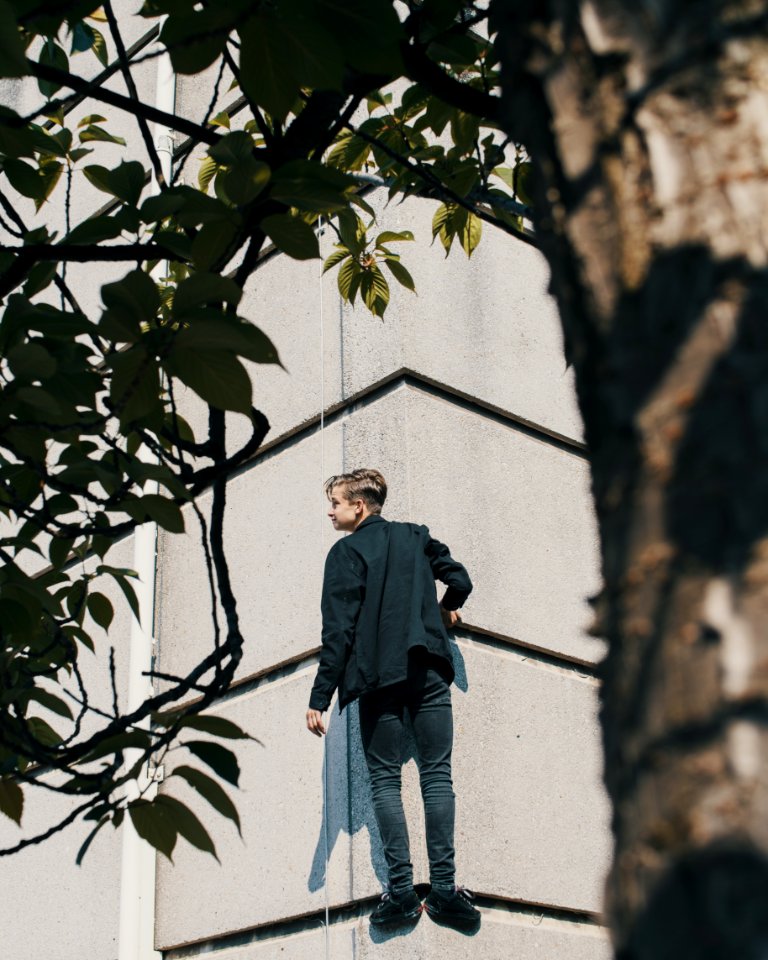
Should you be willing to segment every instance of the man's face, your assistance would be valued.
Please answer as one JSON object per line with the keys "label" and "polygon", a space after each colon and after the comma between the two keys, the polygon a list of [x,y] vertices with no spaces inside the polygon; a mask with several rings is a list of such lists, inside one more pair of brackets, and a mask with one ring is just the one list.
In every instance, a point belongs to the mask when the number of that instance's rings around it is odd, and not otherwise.
{"label": "man's face", "polygon": [[355,529],[363,508],[363,501],[359,499],[351,501],[345,497],[345,488],[339,486],[332,488],[329,499],[330,503],[328,514],[335,529],[341,531],[351,531]]}

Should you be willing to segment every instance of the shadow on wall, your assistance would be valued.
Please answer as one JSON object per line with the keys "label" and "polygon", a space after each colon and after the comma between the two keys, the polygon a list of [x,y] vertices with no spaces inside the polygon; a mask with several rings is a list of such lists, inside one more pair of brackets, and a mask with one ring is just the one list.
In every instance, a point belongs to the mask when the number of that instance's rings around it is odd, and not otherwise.
{"label": "shadow on wall", "polygon": [[[320,789],[323,794],[323,809],[320,828],[308,880],[308,888],[311,893],[322,889],[326,881],[326,857],[330,863],[336,843],[343,830],[353,836],[363,828],[367,828],[371,846],[371,862],[377,878],[385,890],[387,883],[387,869],[371,799],[370,786],[366,775],[365,789],[357,791],[353,790],[354,767],[350,760],[355,749],[361,756],[358,703],[348,706],[343,717],[335,705],[330,709]],[[451,643],[455,673],[455,686],[467,693],[468,685],[465,662],[458,645]],[[415,746],[410,724],[406,722],[406,735],[403,742],[403,764],[416,757]],[[328,826],[327,851],[325,829],[326,822]],[[411,842],[423,842],[423,838],[414,838]],[[327,795],[323,789],[327,782]]]}

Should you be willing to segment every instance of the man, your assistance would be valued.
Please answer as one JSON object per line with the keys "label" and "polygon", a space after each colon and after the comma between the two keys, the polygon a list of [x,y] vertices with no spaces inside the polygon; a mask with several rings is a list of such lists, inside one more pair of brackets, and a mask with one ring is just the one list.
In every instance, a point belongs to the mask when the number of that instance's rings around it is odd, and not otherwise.
{"label": "man", "polygon": [[[447,547],[431,537],[425,526],[387,521],[380,515],[388,490],[383,476],[376,470],[362,469],[330,478],[325,485],[333,528],[352,534],[333,545],[326,560],[322,600],[322,653],[307,713],[307,728],[320,737],[326,733],[322,716],[338,687],[340,710],[359,697],[361,734],[389,875],[388,890],[370,918],[376,926],[418,918],[423,906],[414,889],[407,828],[401,798],[402,739],[405,711],[410,715],[418,754],[422,797],[424,802],[431,888],[423,907],[437,921],[469,928],[478,925],[481,916],[469,901],[469,893],[456,885],[454,839],[455,802],[451,776],[453,727],[450,685],[455,675],[446,628],[459,621],[458,611],[473,588],[465,568],[452,558]],[[448,585],[439,606],[434,585],[435,578]]]}

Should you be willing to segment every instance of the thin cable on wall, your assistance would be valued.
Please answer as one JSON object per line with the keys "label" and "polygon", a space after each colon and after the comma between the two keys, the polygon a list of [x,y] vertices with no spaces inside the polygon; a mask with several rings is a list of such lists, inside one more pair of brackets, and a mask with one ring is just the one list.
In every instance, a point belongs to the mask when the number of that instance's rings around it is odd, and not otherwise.
{"label": "thin cable on wall", "polygon": [[[330,960],[329,890],[328,885],[329,861],[329,819],[328,796],[328,769],[329,765],[328,746],[328,734],[330,726],[330,711],[329,714],[328,729],[324,737],[323,758],[323,823],[325,867],[324,873],[325,917],[325,959]],[[321,258],[319,285],[319,328],[320,386],[320,419],[319,423],[320,443],[320,490],[326,480],[325,467],[324,429],[325,425],[325,361],[323,275]],[[321,563],[324,558],[325,519],[321,511],[320,543]],[[318,220],[318,228],[319,239],[323,234],[323,220],[321,215]]]}

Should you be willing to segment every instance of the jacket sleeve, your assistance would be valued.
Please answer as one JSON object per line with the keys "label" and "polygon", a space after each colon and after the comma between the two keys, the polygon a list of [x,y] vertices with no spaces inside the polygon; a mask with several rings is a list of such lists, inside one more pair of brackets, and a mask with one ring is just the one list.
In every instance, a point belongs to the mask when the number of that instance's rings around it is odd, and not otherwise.
{"label": "jacket sleeve", "polygon": [[462,606],[470,594],[473,588],[471,580],[464,566],[452,557],[447,546],[429,535],[428,529],[424,527],[427,538],[425,550],[434,578],[446,584],[447,590],[440,604],[447,610],[456,610]]}
{"label": "jacket sleeve", "polygon": [[342,676],[355,635],[355,628],[365,591],[365,577],[361,562],[354,557],[342,540],[333,545],[326,559],[321,603],[322,621],[322,649],[317,673],[309,701],[310,709],[326,711]]}

